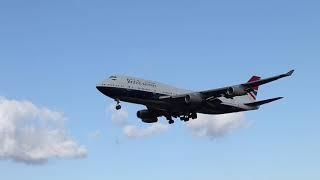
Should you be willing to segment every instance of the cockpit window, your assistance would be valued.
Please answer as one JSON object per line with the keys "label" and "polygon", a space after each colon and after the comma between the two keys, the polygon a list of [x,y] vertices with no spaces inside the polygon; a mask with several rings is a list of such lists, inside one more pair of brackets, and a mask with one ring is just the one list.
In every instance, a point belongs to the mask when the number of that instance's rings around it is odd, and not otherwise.
{"label": "cockpit window", "polygon": [[118,79],[117,78],[117,76],[110,76],[109,79],[114,80]]}

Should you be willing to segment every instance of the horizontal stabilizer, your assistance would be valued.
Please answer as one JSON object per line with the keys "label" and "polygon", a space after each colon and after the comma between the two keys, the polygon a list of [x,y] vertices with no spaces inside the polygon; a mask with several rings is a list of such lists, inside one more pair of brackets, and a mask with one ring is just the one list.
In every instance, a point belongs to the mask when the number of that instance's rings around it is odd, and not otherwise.
{"label": "horizontal stabilizer", "polygon": [[277,97],[275,98],[267,99],[265,100],[257,101],[250,103],[245,104],[245,105],[250,106],[258,106],[268,103],[278,100],[284,98],[282,97]]}

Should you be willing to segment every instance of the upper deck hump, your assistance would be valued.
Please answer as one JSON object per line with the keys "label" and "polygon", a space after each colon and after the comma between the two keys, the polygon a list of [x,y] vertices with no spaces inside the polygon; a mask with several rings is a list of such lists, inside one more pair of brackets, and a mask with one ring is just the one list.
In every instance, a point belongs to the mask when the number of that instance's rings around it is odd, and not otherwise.
{"label": "upper deck hump", "polygon": [[179,88],[163,83],[151,80],[148,80],[136,77],[123,75],[112,75],[114,76],[109,76],[111,77],[116,78],[124,83],[136,85],[140,85],[148,87],[152,89],[156,89],[160,91],[167,92],[171,92],[175,94],[182,94],[194,92],[189,90]]}

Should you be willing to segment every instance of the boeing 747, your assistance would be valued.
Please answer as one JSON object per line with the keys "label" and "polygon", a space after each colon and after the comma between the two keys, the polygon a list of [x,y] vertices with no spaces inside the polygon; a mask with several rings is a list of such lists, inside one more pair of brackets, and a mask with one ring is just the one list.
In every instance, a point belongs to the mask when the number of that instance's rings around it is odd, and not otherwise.
{"label": "boeing 747", "polygon": [[137,112],[137,117],[146,123],[154,123],[158,121],[158,117],[164,116],[170,124],[174,123],[173,118],[179,118],[184,121],[197,118],[197,113],[210,114],[221,114],[238,112],[242,111],[257,110],[261,105],[281,99],[284,97],[279,97],[257,101],[256,98],[259,86],[291,75],[293,74],[294,70],[289,71],[289,72],[275,76],[263,79],[257,76],[252,76],[248,82],[236,85],[209,90],[201,91],[197,92],[178,88],[161,83],[128,76],[118,75],[113,75],[108,78],[97,85],[96,88],[103,94],[113,99],[117,102],[116,108],[117,110],[121,109],[120,101],[145,105],[146,109],[141,110]]}

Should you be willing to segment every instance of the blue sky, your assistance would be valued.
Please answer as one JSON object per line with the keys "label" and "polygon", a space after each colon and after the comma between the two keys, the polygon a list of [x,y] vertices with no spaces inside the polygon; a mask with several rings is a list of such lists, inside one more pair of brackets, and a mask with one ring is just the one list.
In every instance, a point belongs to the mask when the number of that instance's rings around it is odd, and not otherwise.
{"label": "blue sky", "polygon": [[[38,107],[45,107],[62,113],[65,118],[65,125],[68,135],[87,149],[87,156],[83,158],[49,158],[48,163],[33,165],[15,162],[11,158],[1,157],[0,166],[2,178],[15,180],[22,179],[138,179],[277,179],[319,179],[320,157],[318,95],[320,89],[319,80],[320,14],[318,1],[158,1],[14,1],[0,1],[0,96],[17,101],[28,100]],[[178,121],[163,132],[149,137],[133,140],[124,136],[121,128],[111,122],[111,112],[107,110],[112,100],[100,94],[95,88],[95,84],[112,74],[125,74],[160,81],[184,88],[196,90],[204,90],[247,81],[253,74],[265,77],[284,72],[292,68],[296,69],[295,76],[260,87],[258,99],[280,96],[286,96],[282,100],[265,106],[258,111],[246,112],[245,119],[250,125],[235,131],[215,140],[205,137],[194,137],[184,123]],[[123,103],[123,107],[128,111],[128,122],[142,128],[147,127],[134,115],[142,106]],[[95,138],[89,136],[96,131],[101,135]]]}

